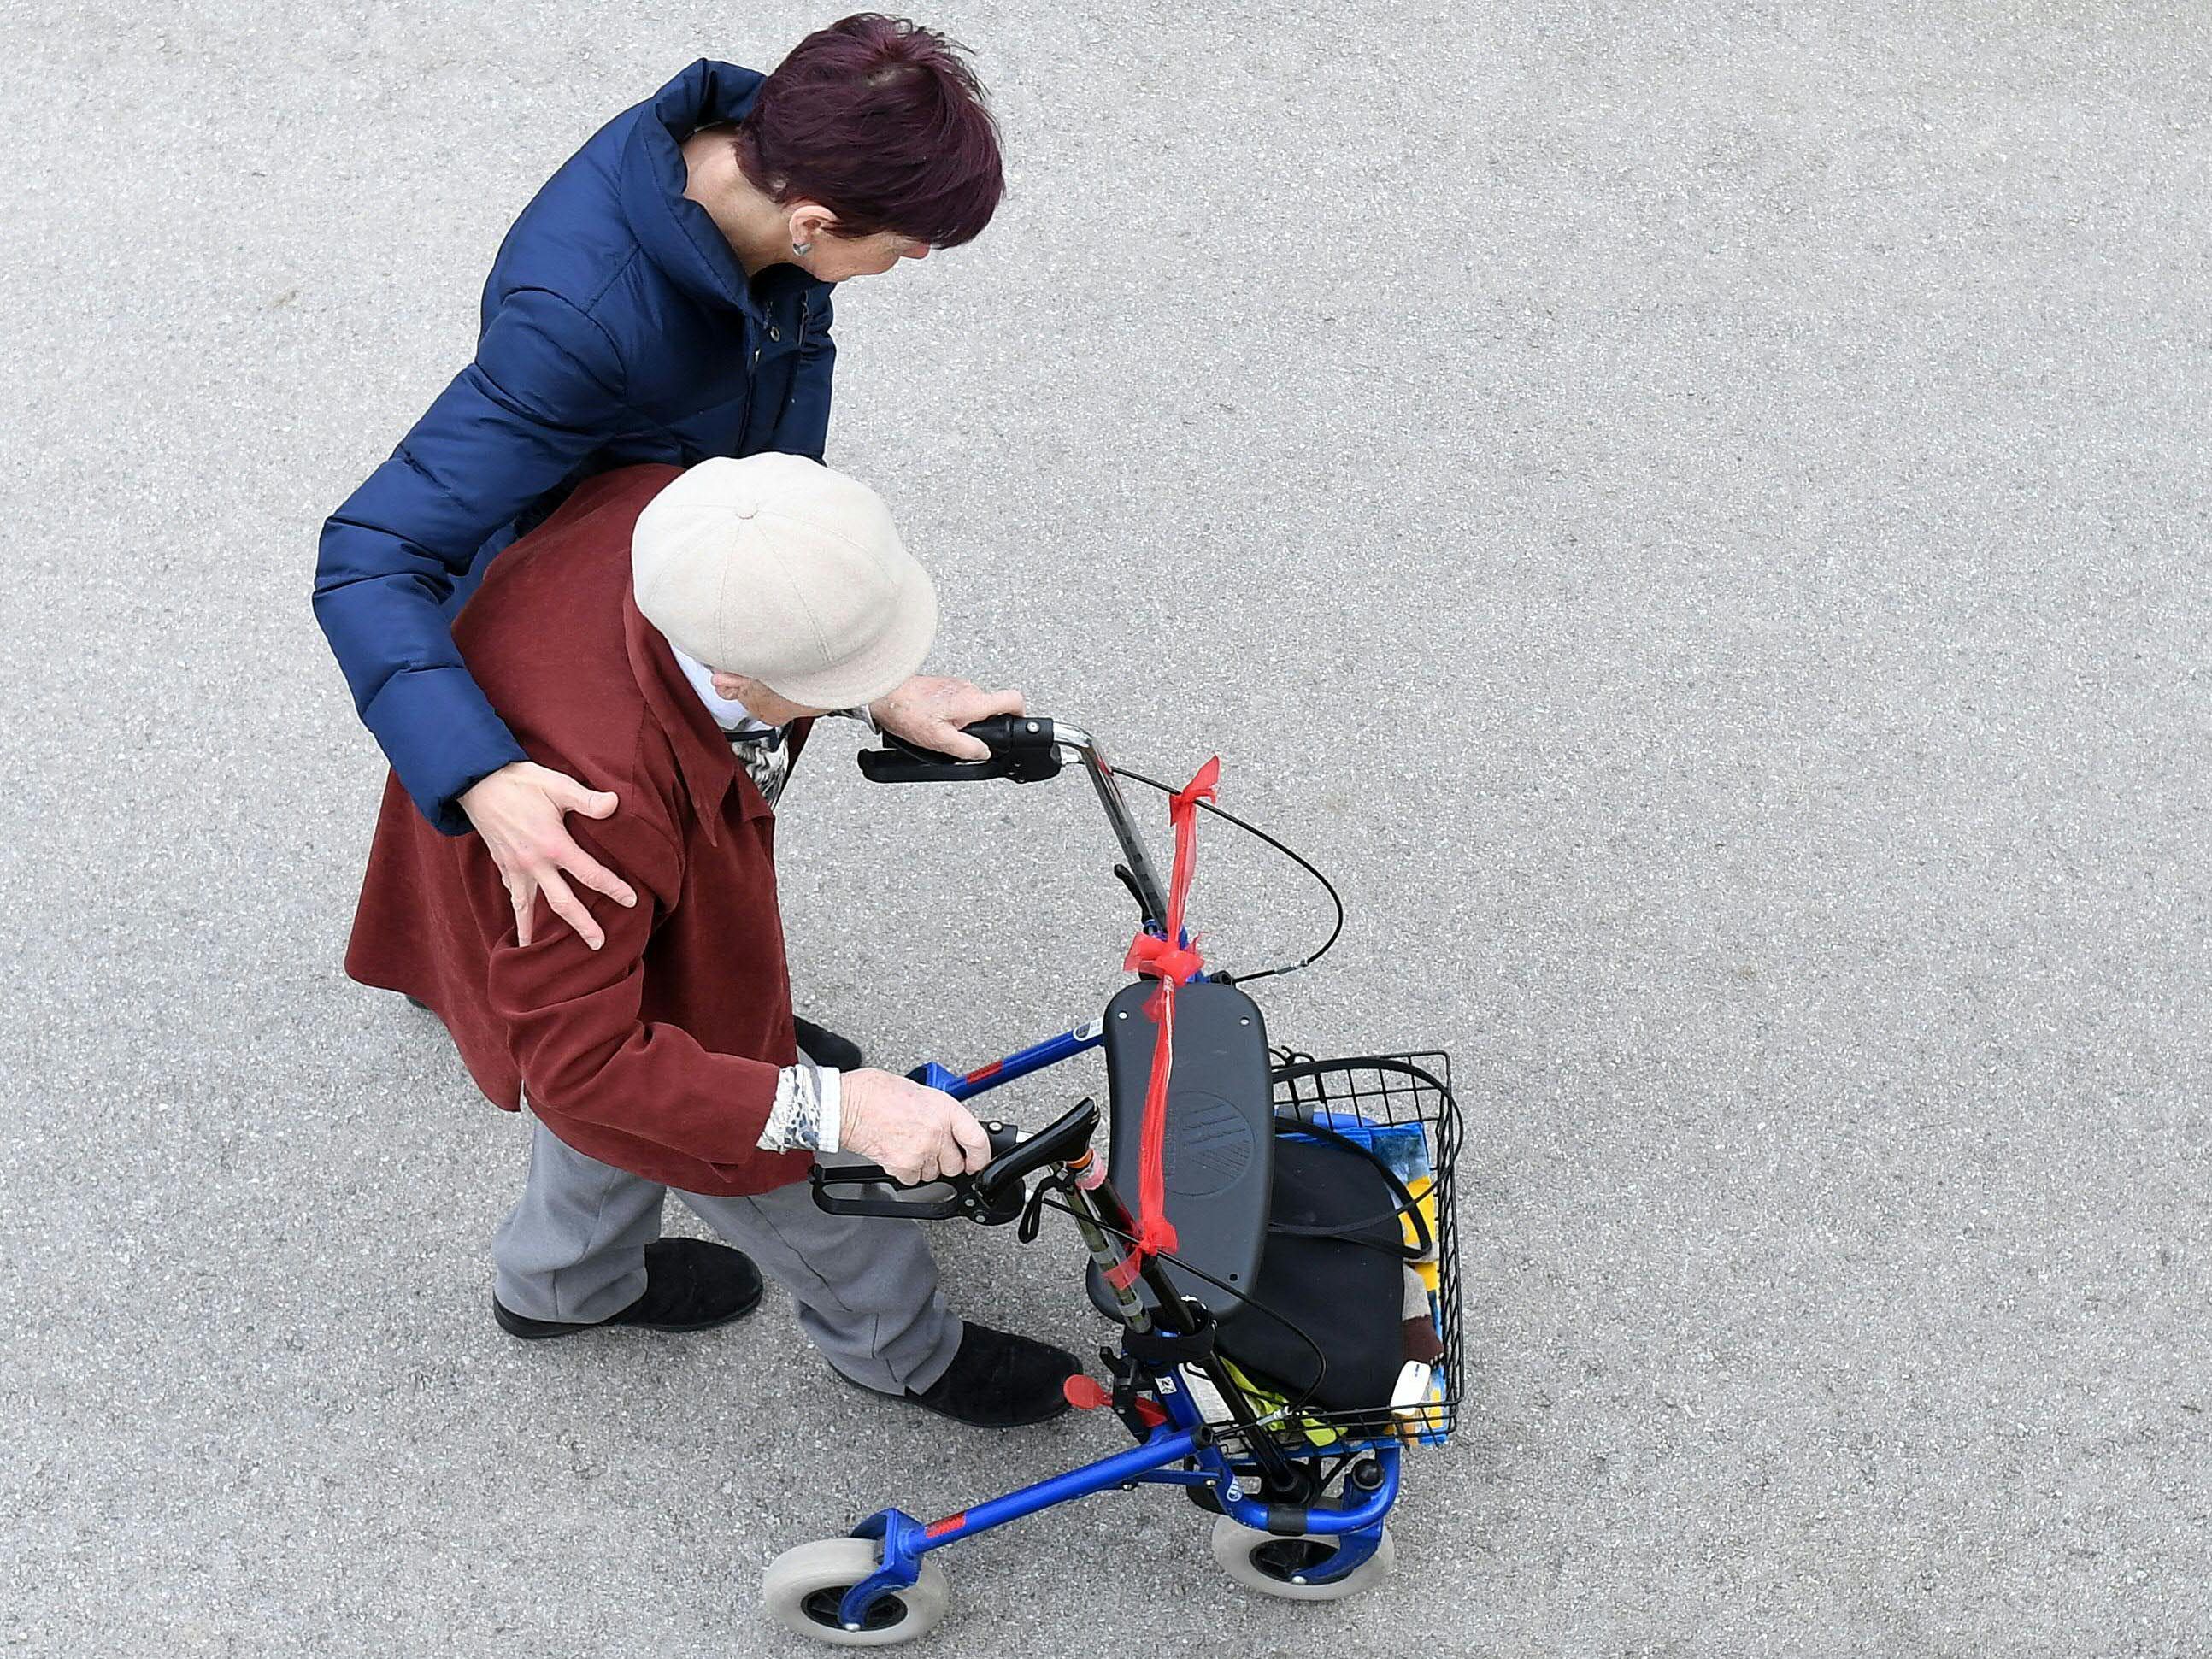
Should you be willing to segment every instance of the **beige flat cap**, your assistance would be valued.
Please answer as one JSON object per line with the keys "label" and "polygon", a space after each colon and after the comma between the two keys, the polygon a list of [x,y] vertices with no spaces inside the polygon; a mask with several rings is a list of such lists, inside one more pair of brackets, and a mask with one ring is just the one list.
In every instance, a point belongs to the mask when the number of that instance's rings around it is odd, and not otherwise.
{"label": "beige flat cap", "polygon": [[865,483],[800,456],[764,453],[706,460],[674,479],[644,508],[634,532],[632,557],[635,599],[640,611],[678,647],[715,670],[751,677],[792,702],[824,709],[860,706],[885,695],[918,671],[933,639],[939,616],[933,586],[923,568],[904,550],[884,501]]}

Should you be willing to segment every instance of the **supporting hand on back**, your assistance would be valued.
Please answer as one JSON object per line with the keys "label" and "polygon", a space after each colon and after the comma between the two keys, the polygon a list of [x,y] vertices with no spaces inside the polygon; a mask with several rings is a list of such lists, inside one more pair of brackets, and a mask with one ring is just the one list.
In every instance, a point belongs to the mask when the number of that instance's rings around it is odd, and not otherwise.
{"label": "supporting hand on back", "polygon": [[567,884],[566,876],[628,908],[637,902],[632,889],[576,843],[565,827],[565,814],[574,811],[596,819],[611,816],[618,805],[613,793],[589,790],[565,775],[532,763],[516,761],[485,776],[458,799],[500,871],[516,916],[518,945],[531,944],[533,904],[541,890],[552,909],[595,951],[602,947],[605,934]]}

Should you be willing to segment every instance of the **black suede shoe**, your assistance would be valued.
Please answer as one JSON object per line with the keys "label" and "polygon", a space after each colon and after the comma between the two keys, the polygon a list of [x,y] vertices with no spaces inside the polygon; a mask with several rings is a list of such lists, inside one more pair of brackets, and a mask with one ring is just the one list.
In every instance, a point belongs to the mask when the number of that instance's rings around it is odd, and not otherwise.
{"label": "black suede shoe", "polygon": [[842,1072],[860,1069],[866,1063],[861,1048],[848,1039],[805,1019],[793,1017],[798,1046],[819,1066]]}
{"label": "black suede shoe", "polygon": [[1075,1357],[1052,1345],[963,1322],[962,1340],[947,1370],[928,1389],[894,1395],[868,1388],[867,1392],[906,1401],[970,1426],[1000,1429],[1035,1425],[1059,1416],[1070,1408],[1061,1385],[1082,1368]]}
{"label": "black suede shoe", "polygon": [[753,1310],[763,1298],[763,1280],[752,1261],[741,1252],[725,1245],[685,1237],[659,1239],[644,1247],[647,1282],[645,1292],[623,1310],[600,1321],[580,1322],[541,1321],[516,1315],[493,1298],[495,1321],[511,1335],[530,1340],[552,1339],[605,1328],[626,1326],[662,1332],[692,1332],[724,1325]]}

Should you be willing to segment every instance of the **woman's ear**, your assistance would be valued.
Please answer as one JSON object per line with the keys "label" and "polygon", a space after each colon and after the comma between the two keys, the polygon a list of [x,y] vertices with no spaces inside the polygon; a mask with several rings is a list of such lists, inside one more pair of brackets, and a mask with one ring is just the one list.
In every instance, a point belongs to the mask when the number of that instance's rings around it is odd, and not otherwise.
{"label": "woman's ear", "polygon": [[802,202],[793,205],[789,215],[789,230],[792,243],[795,249],[809,248],[824,235],[834,232],[837,222],[835,213],[817,203]]}

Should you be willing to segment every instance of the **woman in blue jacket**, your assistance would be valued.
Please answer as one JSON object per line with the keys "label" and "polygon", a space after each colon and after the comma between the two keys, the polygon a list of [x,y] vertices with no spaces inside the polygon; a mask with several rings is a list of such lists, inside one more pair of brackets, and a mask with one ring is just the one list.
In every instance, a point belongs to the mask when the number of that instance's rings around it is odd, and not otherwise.
{"label": "woman in blue jacket", "polygon": [[[484,289],[477,355],[323,530],[314,607],[366,722],[421,811],[447,834],[477,832],[501,869],[526,945],[537,894],[596,949],[603,938],[570,880],[630,906],[634,891],[568,836],[567,812],[602,818],[618,809],[615,797],[529,761],[470,676],[452,641],[450,617],[486,561],[550,512],[580,478],[622,465],[784,451],[822,459],[832,388],[831,289],[973,239],[987,225],[1004,190],[997,135],[972,72],[951,42],[910,22],[863,14],[809,35],[769,76],[703,59],[598,132],[539,191],[506,237]],[[987,693],[964,681],[917,679],[872,709],[880,724],[915,741],[981,758],[981,746],[956,728],[991,714],[1021,711],[1018,693]]]}

